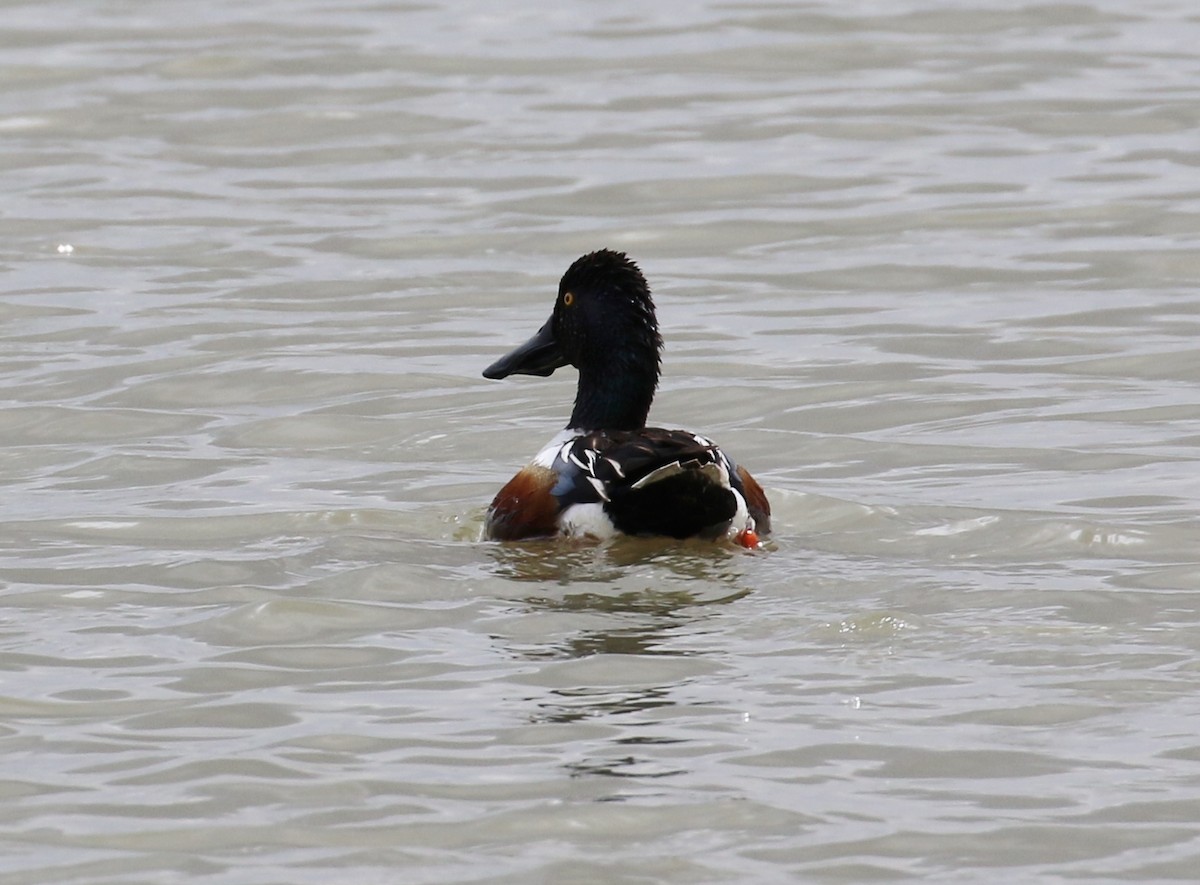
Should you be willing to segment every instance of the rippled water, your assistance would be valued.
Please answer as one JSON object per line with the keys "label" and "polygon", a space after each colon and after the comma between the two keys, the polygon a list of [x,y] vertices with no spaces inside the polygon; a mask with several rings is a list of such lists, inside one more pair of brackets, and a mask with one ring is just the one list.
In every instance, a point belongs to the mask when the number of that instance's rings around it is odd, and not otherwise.
{"label": "rippled water", "polygon": [[[0,632],[0,873],[5,883],[612,882],[1193,881],[1200,866],[1200,351],[1199,16],[1191,4],[779,3],[352,4],[308,3],[6,3],[0,39],[0,380],[0,584],[5,604]],[[603,246],[629,250],[654,283],[668,347],[655,422],[708,431],[762,479],[776,507],[776,535],[764,553],[638,540],[602,547],[479,543],[483,510],[496,488],[566,420],[574,377],[484,382],[479,371],[546,318],[559,274],[578,253]]]}

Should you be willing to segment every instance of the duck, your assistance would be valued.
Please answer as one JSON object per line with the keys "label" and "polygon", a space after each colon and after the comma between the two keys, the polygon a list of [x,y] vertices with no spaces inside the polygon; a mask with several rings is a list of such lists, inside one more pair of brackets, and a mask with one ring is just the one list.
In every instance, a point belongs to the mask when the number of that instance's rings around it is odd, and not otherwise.
{"label": "duck", "polygon": [[624,253],[603,248],[576,259],[561,278],[551,316],[532,337],[485,368],[483,378],[498,380],[514,375],[548,376],[568,364],[579,370],[576,394],[568,424],[498,491],[486,513],[483,537],[490,540],[507,541],[558,536],[604,540],[623,535],[710,539],[757,550],[770,530],[770,505],[760,484],[710,439],[690,431],[646,426],[660,374],[663,345],[650,288],[639,266]]}

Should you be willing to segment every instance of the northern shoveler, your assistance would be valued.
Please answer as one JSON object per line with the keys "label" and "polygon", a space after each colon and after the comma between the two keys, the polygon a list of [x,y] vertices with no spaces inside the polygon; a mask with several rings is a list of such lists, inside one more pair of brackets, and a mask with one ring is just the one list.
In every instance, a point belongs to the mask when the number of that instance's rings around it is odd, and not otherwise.
{"label": "northern shoveler", "polygon": [[623,253],[602,249],[578,258],[563,275],[551,317],[531,339],[488,367],[482,376],[498,380],[513,374],[548,375],[569,363],[579,370],[577,393],[567,429],[557,435],[499,491],[487,512],[485,534],[490,539],[507,540],[556,535],[607,537],[617,534],[726,538],[753,549],[770,529],[770,506],[760,485],[707,438],[686,431],[645,427],[659,376],[662,344],[649,287],[638,266]]}

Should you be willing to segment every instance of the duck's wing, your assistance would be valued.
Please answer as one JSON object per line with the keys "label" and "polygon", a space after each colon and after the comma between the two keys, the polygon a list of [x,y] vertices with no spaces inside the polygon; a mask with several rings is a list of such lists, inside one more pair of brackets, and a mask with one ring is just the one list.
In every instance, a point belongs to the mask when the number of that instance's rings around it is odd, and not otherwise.
{"label": "duck's wing", "polygon": [[765,502],[758,485],[736,466],[711,440],[688,431],[648,428],[635,431],[584,433],[563,447],[560,454],[563,467],[558,490],[570,504],[602,502],[604,510],[619,531],[629,534],[661,534],[679,538],[724,532],[744,505],[749,511],[749,484]]}
{"label": "duck's wing", "polygon": [[564,435],[556,439],[500,491],[488,512],[486,534],[493,539],[512,539],[550,535],[560,531],[600,535],[618,532],[634,535],[664,535],[679,538],[717,535],[726,531],[739,512],[752,516],[760,534],[769,531],[769,506],[759,484],[725,455],[711,440],[688,431],[648,428],[634,431],[598,431]]}

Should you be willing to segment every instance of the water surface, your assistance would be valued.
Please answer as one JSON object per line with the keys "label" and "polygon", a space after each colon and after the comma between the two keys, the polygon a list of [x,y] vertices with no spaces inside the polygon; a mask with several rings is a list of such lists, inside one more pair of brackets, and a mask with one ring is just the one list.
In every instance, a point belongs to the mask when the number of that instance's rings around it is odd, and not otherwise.
{"label": "water surface", "polygon": [[[982,2],[633,4],[309,3],[8,3],[0,43],[0,271],[0,585],[6,605],[0,630],[0,870],[6,883],[606,882],[1191,881],[1200,862],[1200,557],[1200,359],[1198,127],[1200,18],[1186,2],[993,5]],[[626,249],[651,277],[668,346],[654,421],[709,432],[760,478],[774,503],[776,533],[763,553],[637,539],[607,546],[480,543],[481,516],[495,489],[566,421],[574,377],[484,382],[479,371],[545,320],[560,273],[582,251]]]}

